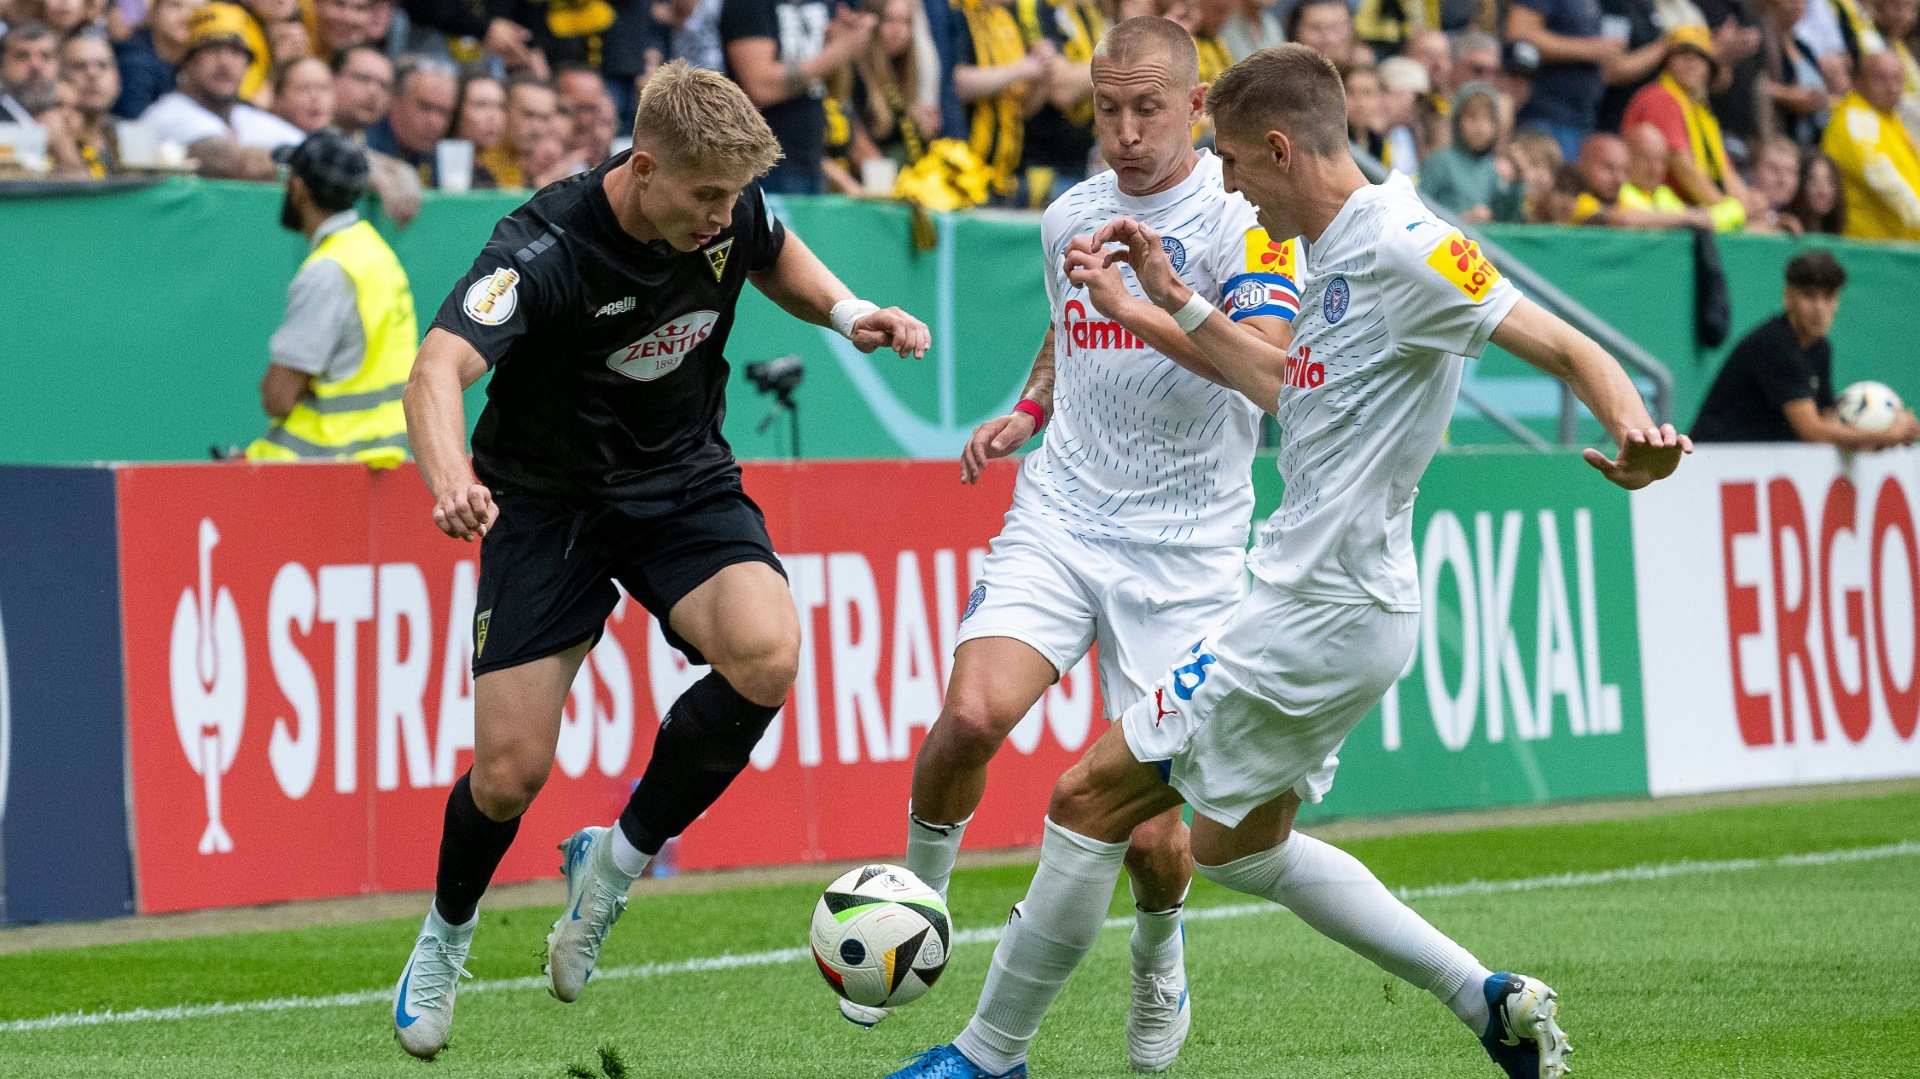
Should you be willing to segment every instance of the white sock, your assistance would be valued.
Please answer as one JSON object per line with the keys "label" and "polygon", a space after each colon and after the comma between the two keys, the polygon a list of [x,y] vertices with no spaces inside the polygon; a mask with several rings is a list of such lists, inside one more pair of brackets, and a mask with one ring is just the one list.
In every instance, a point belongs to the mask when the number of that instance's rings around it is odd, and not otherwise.
{"label": "white sock", "polygon": [[1488,971],[1466,950],[1442,934],[1394,896],[1354,856],[1309,836],[1295,832],[1281,845],[1221,866],[1196,865],[1196,872],[1218,884],[1284,905],[1312,928],[1355,951],[1395,975],[1437,996],[1479,1035],[1484,1034],[1486,1009],[1481,1003],[1478,1026],[1453,1003],[1469,986],[1476,995]]}
{"label": "white sock", "polygon": [[651,856],[642,852],[629,841],[617,820],[610,829],[610,843],[608,848],[613,866],[621,873],[631,878],[637,878],[643,873],[651,860]]}
{"label": "white sock", "polygon": [[1026,898],[1015,907],[996,950],[975,1016],[953,1045],[978,1067],[998,1075],[1023,1061],[1045,1013],[1072,971],[1097,939],[1129,843],[1104,843],[1056,826],[1049,818],[1046,822],[1039,865]]}
{"label": "white sock", "polygon": [[950,879],[970,816],[956,823],[946,824],[926,822],[914,815],[909,805],[909,831],[907,849],[907,868],[924,883],[935,890],[944,901],[947,895]]}
{"label": "white sock", "polygon": [[456,940],[471,936],[477,926],[478,920],[478,912],[465,924],[456,926],[445,920],[439,911],[436,903],[431,903],[423,931],[445,940]]}
{"label": "white sock", "polygon": [[1484,1037],[1490,1024],[1490,1010],[1485,997],[1484,983],[1493,973],[1480,966],[1452,997],[1447,999],[1447,1005],[1477,1037]]}
{"label": "white sock", "polygon": [[1181,954],[1180,927],[1186,893],[1170,908],[1160,911],[1149,911],[1139,905],[1137,885],[1134,890],[1136,901],[1136,921],[1131,943],[1136,968],[1146,966],[1161,968],[1171,965]]}

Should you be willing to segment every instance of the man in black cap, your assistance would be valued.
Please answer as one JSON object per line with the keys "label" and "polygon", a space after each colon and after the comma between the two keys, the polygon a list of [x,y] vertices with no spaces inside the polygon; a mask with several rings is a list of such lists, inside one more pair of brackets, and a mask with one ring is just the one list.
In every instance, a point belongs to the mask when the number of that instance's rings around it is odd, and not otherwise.
{"label": "man in black cap", "polygon": [[261,403],[273,425],[246,450],[255,460],[350,459],[388,468],[406,459],[405,417],[400,400],[419,340],[413,302],[406,274],[385,240],[353,209],[370,183],[367,154],[337,129],[323,128],[273,156],[289,172],[280,224],[307,237],[312,249],[289,288],[287,317],[269,342],[270,363],[260,385]]}

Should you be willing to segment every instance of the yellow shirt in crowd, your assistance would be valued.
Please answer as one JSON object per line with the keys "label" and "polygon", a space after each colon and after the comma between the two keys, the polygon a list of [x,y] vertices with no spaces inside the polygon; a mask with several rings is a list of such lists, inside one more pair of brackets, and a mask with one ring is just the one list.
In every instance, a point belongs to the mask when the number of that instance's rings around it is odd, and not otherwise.
{"label": "yellow shirt in crowd", "polygon": [[1902,239],[1920,242],[1920,159],[1913,138],[1895,115],[1878,111],[1856,92],[1849,92],[1835,110],[1822,141],[1822,149],[1835,160],[1841,175],[1846,207],[1843,235],[1864,239]]}

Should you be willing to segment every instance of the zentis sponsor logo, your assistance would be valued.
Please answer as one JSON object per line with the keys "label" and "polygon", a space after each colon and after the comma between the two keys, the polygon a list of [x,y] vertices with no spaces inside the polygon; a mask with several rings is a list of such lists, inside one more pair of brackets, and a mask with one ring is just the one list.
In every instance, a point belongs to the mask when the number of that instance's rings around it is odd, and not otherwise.
{"label": "zentis sponsor logo", "polygon": [[1902,740],[1912,740],[1920,714],[1920,620],[1913,589],[1920,572],[1920,545],[1907,491],[1893,475],[1862,487],[1845,475],[1805,485],[1785,476],[1721,482],[1718,497],[1727,640],[1735,721],[1741,741],[1748,747],[1782,746],[1803,738],[1812,742],[1859,743],[1882,721]]}
{"label": "zentis sponsor logo", "polygon": [[1128,331],[1116,321],[1099,319],[1097,310],[1092,310],[1082,300],[1074,299],[1066,302],[1064,309],[1064,324],[1067,336],[1073,348],[1084,350],[1107,349],[1139,349],[1148,347],[1145,342]]}
{"label": "zentis sponsor logo", "polygon": [[640,381],[650,381],[661,377],[679,368],[689,354],[709,337],[719,317],[718,311],[702,310],[682,315],[657,328],[642,338],[611,354],[606,361],[610,369]]}

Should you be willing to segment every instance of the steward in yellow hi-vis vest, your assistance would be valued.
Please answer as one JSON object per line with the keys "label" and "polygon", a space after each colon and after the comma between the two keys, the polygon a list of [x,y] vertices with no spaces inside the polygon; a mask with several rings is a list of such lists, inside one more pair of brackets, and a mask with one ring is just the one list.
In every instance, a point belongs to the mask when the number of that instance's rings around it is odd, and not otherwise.
{"label": "steward in yellow hi-vis vest", "polygon": [[274,424],[247,449],[248,458],[256,460],[359,460],[373,467],[395,467],[408,457],[406,423],[401,398],[420,339],[408,278],[390,247],[352,208],[366,186],[367,166],[363,152],[330,129],[322,129],[285,156],[291,172],[281,223],[306,234],[314,246],[289,288],[288,317],[270,341],[270,365],[261,385],[262,403]]}

